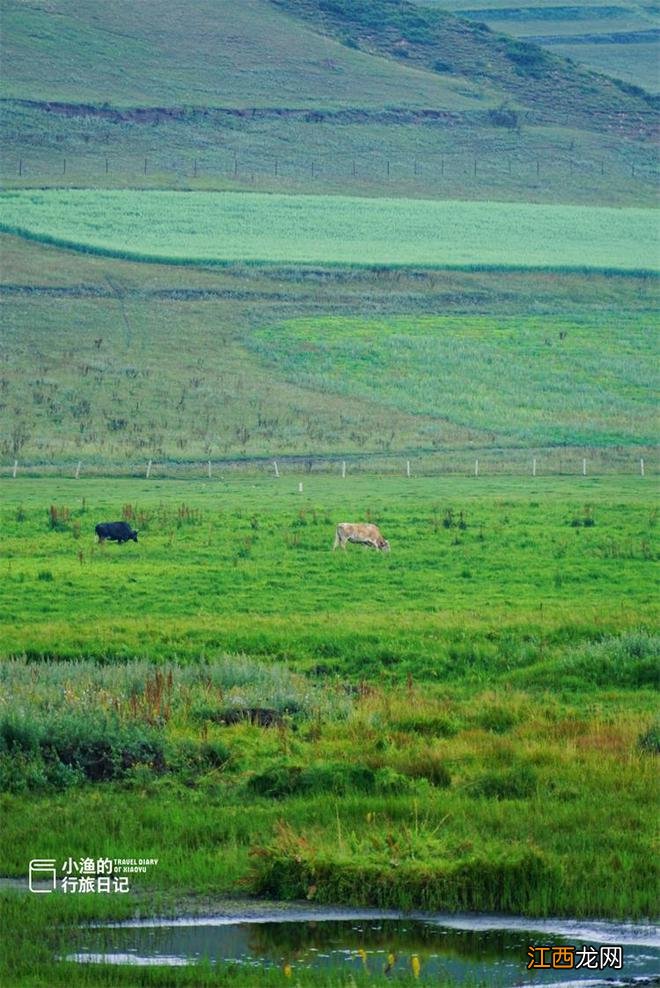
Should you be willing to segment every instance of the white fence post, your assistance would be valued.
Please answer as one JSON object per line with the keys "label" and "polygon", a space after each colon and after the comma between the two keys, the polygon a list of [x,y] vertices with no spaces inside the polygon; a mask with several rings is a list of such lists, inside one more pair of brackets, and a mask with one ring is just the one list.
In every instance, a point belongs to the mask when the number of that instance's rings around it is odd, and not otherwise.
{"label": "white fence post", "polygon": [[475,461],[474,475],[477,476],[479,475],[479,461],[477,458]]}
{"label": "white fence post", "polygon": [[645,475],[644,459],[642,457],[640,460],[640,473],[643,478]]}
{"label": "white fence post", "polygon": [[299,493],[303,493],[303,483],[301,480],[298,485],[298,491]]}
{"label": "white fence post", "polygon": [[587,462],[586,458],[583,458],[582,463],[582,472],[583,476],[587,476]]}
{"label": "white fence post", "polygon": [[344,461],[342,461],[342,478],[345,479],[346,475],[346,462]]}
{"label": "white fence post", "polygon": [[152,463],[152,462],[151,458],[148,462],[146,470],[146,479],[149,479],[151,471]]}
{"label": "white fence post", "polygon": [[408,459],[406,462],[406,474],[408,478],[411,476],[410,467],[410,462]]}
{"label": "white fence post", "polygon": [[78,462],[75,474],[75,479],[78,480],[80,476],[81,466],[81,461],[78,461]]}
{"label": "white fence post", "polygon": [[536,458],[533,458],[532,470],[532,474],[534,478],[536,475],[536,465],[537,463]]}
{"label": "white fence post", "polygon": [[208,478],[211,479],[212,475],[212,464],[211,460],[208,460],[208,465],[207,463],[208,471]]}
{"label": "white fence post", "polygon": [[18,466],[18,460],[15,460],[14,463],[12,474],[13,479],[16,479]]}
{"label": "white fence post", "polygon": [[275,472],[275,477],[279,479],[280,474],[279,473],[277,461],[273,461],[274,468]]}

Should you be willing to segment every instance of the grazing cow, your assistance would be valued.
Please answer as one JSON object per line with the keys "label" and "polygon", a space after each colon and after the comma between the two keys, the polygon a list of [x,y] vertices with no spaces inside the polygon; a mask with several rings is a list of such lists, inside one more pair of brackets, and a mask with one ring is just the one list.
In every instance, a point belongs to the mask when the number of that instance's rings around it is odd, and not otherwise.
{"label": "grazing cow", "polygon": [[362,544],[386,552],[390,550],[390,543],[383,538],[377,526],[369,523],[341,523],[337,525],[333,547],[334,551],[338,546],[345,550],[347,542]]}
{"label": "grazing cow", "polygon": [[120,544],[132,540],[137,543],[137,538],[138,532],[131,529],[130,525],[123,521],[118,522],[96,524],[95,531],[101,544],[107,539],[116,542]]}

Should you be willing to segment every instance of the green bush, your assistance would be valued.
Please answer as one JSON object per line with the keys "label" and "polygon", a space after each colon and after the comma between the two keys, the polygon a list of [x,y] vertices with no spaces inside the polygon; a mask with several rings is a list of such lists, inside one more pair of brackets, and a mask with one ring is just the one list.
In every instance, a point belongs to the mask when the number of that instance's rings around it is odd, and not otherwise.
{"label": "green bush", "polygon": [[279,762],[272,765],[260,773],[253,776],[248,783],[248,790],[254,794],[272,798],[284,798],[296,795],[324,793],[341,794],[351,791],[366,793],[373,793],[378,789],[379,781],[386,788],[391,787],[393,780],[388,774],[381,775],[366,766],[341,763],[321,763],[307,767]]}
{"label": "green bush", "polygon": [[531,767],[526,765],[520,765],[501,772],[491,772],[483,774],[470,789],[470,795],[476,798],[505,799],[527,799],[535,794],[538,783],[537,775]]}
{"label": "green bush", "polygon": [[[21,788],[62,788],[84,781],[98,782],[123,778],[131,767],[139,763],[147,764],[157,771],[164,770],[163,740],[149,727],[132,723],[125,724],[110,716],[102,716],[97,712],[93,718],[80,713],[69,713],[57,715],[40,715],[10,714],[0,718],[0,757],[3,763],[2,780],[5,788],[15,791],[17,785]],[[26,785],[20,784],[17,772],[7,768],[9,761],[21,766]]]}
{"label": "green bush", "polygon": [[639,736],[637,743],[640,750],[652,754],[660,754],[660,721],[657,721]]}

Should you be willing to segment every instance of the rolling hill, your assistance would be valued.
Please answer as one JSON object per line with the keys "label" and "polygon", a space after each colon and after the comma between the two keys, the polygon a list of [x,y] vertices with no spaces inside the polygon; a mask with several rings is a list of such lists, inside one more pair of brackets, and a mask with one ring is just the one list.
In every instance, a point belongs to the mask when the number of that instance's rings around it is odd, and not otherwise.
{"label": "rolling hill", "polygon": [[179,0],[99,3],[83,0],[74,9],[63,1],[4,0],[1,178],[8,187],[41,186],[248,188],[289,192],[348,192],[423,197],[636,204],[652,202],[657,163],[653,140],[658,116],[648,95],[576,66],[562,58],[441,11],[426,10],[404,0],[368,0],[358,5],[331,0],[249,0],[237,5],[202,0],[190,10]]}
{"label": "rolling hill", "polygon": [[656,92],[660,89],[660,8],[657,3],[628,0],[588,0],[577,3],[542,0],[524,0],[519,4],[506,0],[416,0],[423,6],[447,10],[469,19],[485,23],[494,30],[536,43],[596,70]]}

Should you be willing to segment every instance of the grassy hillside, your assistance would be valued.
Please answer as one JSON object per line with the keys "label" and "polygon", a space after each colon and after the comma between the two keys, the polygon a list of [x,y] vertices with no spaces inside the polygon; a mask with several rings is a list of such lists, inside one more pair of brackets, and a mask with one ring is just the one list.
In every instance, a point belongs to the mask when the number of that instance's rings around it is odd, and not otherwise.
{"label": "grassy hillside", "polygon": [[84,0],[72,15],[70,6],[57,0],[47,6],[6,0],[5,23],[0,174],[5,185],[36,186],[247,188],[271,190],[472,199],[633,204],[653,202],[657,161],[650,139],[656,115],[645,99],[556,59],[443,14],[416,25],[414,7],[403,0],[385,4],[383,24],[355,21],[356,11],[368,16],[370,4],[329,10],[304,0],[201,3],[191,12],[176,0],[140,3],[138,11],[127,0],[101,5]]}
{"label": "grassy hillside", "polygon": [[578,3],[541,0],[523,0],[518,4],[506,0],[416,0],[423,6],[447,10],[464,17],[487,24],[494,30],[537,43],[596,70],[656,92],[660,87],[658,64],[660,45],[658,38],[660,19],[657,4],[633,2],[629,0],[588,0]]}
{"label": "grassy hillside", "polygon": [[[2,456],[5,464],[18,459],[44,463],[83,459],[87,466],[124,464],[151,456],[172,461],[242,456],[380,454],[419,451],[427,465],[465,469],[467,451],[477,449],[527,472],[531,449],[560,440],[571,444],[576,465],[582,444],[601,447],[605,461],[627,470],[645,451],[638,445],[652,434],[650,394],[638,391],[643,382],[652,387],[653,345],[649,330],[657,300],[656,279],[639,275],[525,271],[449,271],[311,267],[219,268],[164,266],[82,254],[4,236],[1,292],[4,332],[1,347]],[[543,453],[541,469],[561,469],[562,446]],[[451,387],[437,388],[451,364]]]}
{"label": "grassy hillside", "polygon": [[637,114],[637,125],[644,126],[649,103],[643,92],[636,93],[624,85],[582,68],[537,46],[491,32],[486,25],[466,21],[440,9],[420,7],[407,0],[364,0],[359,5],[347,0],[270,0],[279,8],[300,15],[309,24],[325,23],[328,29],[347,43],[375,54],[381,54],[435,71],[455,73],[476,80],[487,80],[520,104],[534,108],[552,120],[565,120],[569,114],[587,127],[602,127],[608,119],[613,123],[617,113]]}
{"label": "grassy hillside", "polygon": [[453,81],[403,65],[397,66],[350,49],[328,37],[324,38],[270,5],[269,0],[241,0],[239,4],[201,0],[190,7],[175,0],[143,0],[137,5],[127,0],[99,4],[93,0],[82,0],[73,7],[64,0],[54,0],[46,5],[19,0],[3,0],[3,66],[2,95],[6,98],[132,107],[338,107],[359,105],[446,106],[459,108],[477,104],[469,95],[476,87],[462,80],[463,96]]}

